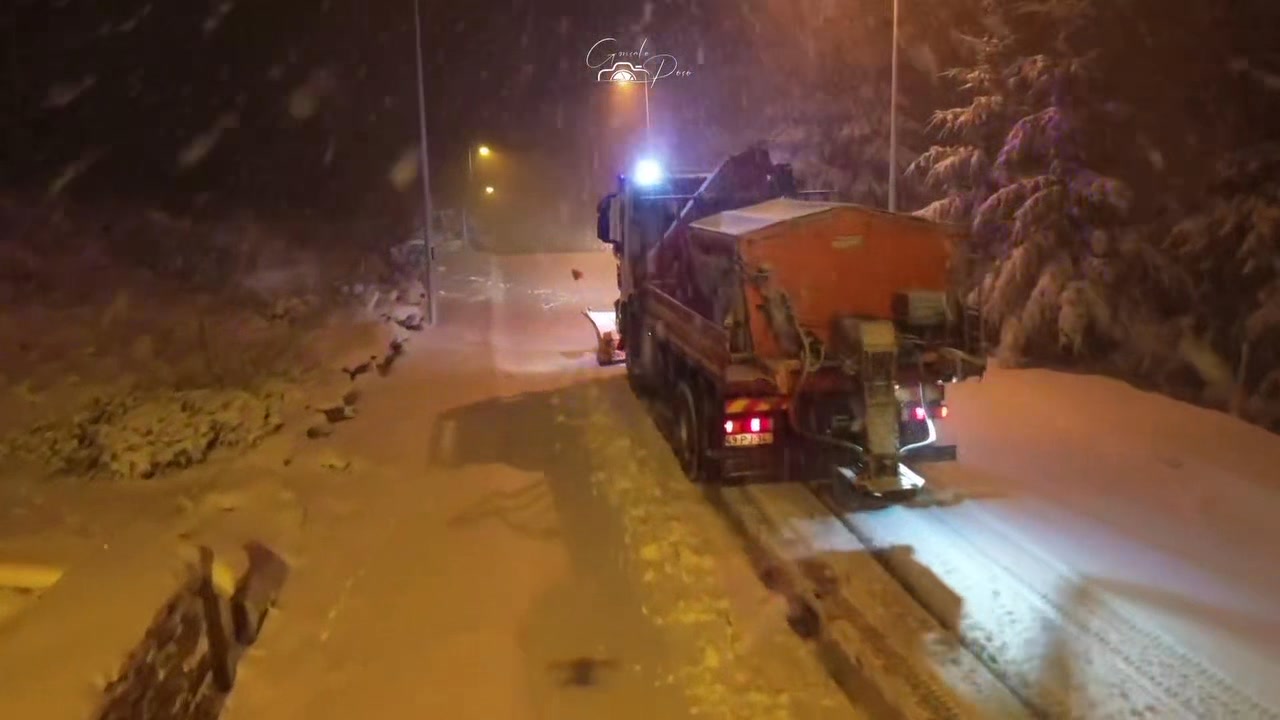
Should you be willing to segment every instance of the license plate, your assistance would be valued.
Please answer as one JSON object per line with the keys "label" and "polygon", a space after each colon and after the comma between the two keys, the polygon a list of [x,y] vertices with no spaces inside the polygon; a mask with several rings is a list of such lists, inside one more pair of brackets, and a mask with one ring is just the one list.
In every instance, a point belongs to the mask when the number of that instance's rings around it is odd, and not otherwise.
{"label": "license plate", "polygon": [[725,445],[731,447],[746,447],[772,444],[774,441],[774,437],[773,433],[755,433],[753,434],[743,434],[727,435],[725,438]]}

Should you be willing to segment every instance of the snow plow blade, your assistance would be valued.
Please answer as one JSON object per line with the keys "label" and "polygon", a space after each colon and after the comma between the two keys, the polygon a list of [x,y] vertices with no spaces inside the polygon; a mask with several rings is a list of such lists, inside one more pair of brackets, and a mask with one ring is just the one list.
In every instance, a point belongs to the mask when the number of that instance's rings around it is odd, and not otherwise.
{"label": "snow plow blade", "polygon": [[582,313],[592,325],[596,335],[597,344],[596,355],[597,363],[601,366],[608,366],[622,362],[625,358],[624,353],[618,349],[619,339],[616,326],[616,315],[614,311],[594,311],[589,308]]}
{"label": "snow plow blade", "polygon": [[891,498],[904,498],[911,497],[925,485],[925,479],[906,466],[899,464],[896,473],[877,477],[853,467],[835,466],[838,476],[858,491],[870,495]]}
{"label": "snow plow blade", "polygon": [[903,457],[904,461],[915,463],[953,462],[957,460],[957,447],[953,445],[929,445],[911,451]]}

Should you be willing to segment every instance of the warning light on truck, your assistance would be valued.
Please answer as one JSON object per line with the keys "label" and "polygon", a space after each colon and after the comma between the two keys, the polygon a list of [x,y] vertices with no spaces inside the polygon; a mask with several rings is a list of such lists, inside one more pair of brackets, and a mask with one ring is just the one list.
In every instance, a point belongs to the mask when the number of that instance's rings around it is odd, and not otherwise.
{"label": "warning light on truck", "polygon": [[644,186],[656,185],[662,181],[664,176],[663,170],[660,164],[651,159],[644,159],[636,164],[634,178],[637,184]]}

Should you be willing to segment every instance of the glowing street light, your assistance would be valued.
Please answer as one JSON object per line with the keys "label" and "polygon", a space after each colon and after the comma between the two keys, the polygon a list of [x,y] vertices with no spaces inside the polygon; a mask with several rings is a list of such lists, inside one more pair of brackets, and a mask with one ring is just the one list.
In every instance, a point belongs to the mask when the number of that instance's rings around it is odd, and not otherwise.
{"label": "glowing street light", "polygon": [[487,186],[483,189],[486,195],[493,195],[496,191],[493,186]]}
{"label": "glowing street light", "polygon": [[[470,244],[470,207],[471,203],[470,194],[474,181],[474,159],[477,154],[482,158],[487,158],[491,156],[492,152],[489,146],[482,144],[474,147],[474,152],[472,152],[473,146],[469,145],[467,149],[468,169],[468,184],[467,201],[463,207],[463,237],[464,243]],[[486,187],[486,192],[490,194],[490,189]]]}
{"label": "glowing street light", "polygon": [[491,156],[492,152],[491,148],[486,145],[482,144],[474,147],[474,154],[471,147],[468,148],[468,177],[469,181],[474,181],[474,157],[477,155],[483,158],[487,158]]}

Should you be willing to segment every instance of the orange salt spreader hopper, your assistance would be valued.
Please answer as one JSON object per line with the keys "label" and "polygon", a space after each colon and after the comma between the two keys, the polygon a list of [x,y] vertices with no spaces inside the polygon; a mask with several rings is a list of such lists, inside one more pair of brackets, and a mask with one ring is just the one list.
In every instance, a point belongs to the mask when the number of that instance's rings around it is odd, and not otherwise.
{"label": "orange salt spreader hopper", "polygon": [[889,213],[855,205],[778,199],[712,216],[692,225],[690,242],[695,245],[733,244],[749,281],[743,284],[755,356],[761,359],[794,357],[795,347],[787,347],[772,330],[766,300],[771,288],[785,292],[792,314],[800,326],[830,346],[838,319],[852,317],[892,321],[902,313],[903,295],[946,294],[951,290],[951,260],[959,230],[906,215]]}

